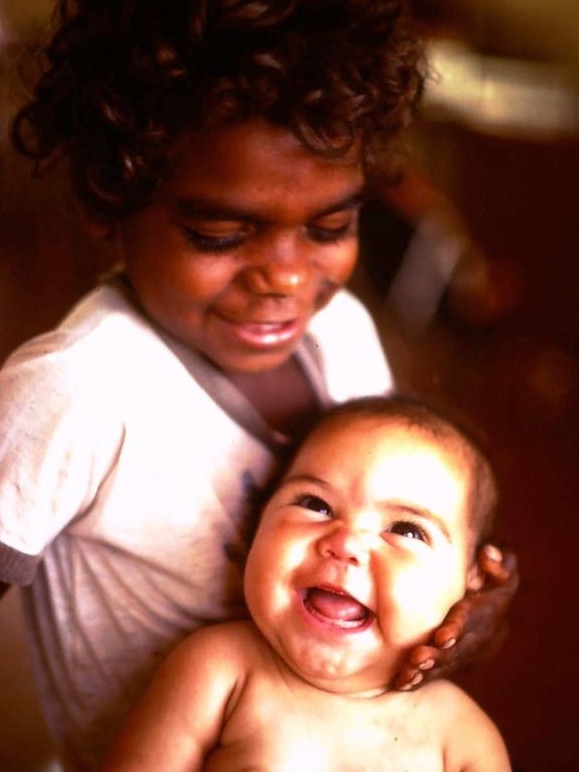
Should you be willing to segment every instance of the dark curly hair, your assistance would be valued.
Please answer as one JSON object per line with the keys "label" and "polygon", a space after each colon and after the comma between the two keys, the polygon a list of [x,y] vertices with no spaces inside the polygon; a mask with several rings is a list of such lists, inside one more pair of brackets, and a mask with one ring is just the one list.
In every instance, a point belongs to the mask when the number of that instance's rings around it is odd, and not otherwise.
{"label": "dark curly hair", "polygon": [[259,116],[289,129],[313,152],[332,156],[345,152],[358,140],[366,156],[384,147],[408,121],[423,84],[420,47],[415,39],[401,31],[401,0],[57,0],[57,31],[45,50],[46,66],[30,102],[18,112],[11,131],[15,148],[36,161],[37,169],[60,152],[67,156],[77,193],[90,212],[113,222],[147,205],[172,169],[179,141],[188,132],[209,130],[213,124]]}

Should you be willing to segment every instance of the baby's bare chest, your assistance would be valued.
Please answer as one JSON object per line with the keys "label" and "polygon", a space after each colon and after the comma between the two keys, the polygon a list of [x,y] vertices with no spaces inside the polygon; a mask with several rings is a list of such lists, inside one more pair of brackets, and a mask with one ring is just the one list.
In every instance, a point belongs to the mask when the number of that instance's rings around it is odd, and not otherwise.
{"label": "baby's bare chest", "polygon": [[367,700],[354,701],[338,698],[305,701],[301,695],[289,695],[282,689],[277,693],[260,693],[243,699],[228,721],[220,745],[213,750],[204,767],[205,772],[401,772],[442,772],[444,766],[440,740],[421,708],[396,711],[397,699],[370,706]]}

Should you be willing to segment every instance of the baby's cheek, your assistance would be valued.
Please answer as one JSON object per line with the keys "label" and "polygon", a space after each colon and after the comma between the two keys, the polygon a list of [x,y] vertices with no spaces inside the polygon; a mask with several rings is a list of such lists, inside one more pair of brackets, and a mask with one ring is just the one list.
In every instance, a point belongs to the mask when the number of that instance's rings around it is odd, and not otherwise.
{"label": "baby's cheek", "polygon": [[382,587],[389,599],[382,604],[382,612],[383,624],[389,626],[394,643],[401,645],[408,645],[423,641],[442,621],[450,608],[464,593],[464,587],[461,583],[442,581],[433,571],[408,571],[389,583],[389,588]]}

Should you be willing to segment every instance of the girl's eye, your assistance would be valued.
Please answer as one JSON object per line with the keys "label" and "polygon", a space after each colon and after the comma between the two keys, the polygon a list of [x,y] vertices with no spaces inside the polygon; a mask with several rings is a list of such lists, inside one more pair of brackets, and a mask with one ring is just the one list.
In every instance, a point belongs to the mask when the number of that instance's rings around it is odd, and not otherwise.
{"label": "girl's eye", "polygon": [[296,505],[324,515],[330,516],[332,513],[330,506],[324,500],[317,496],[306,494],[297,497],[295,501]]}
{"label": "girl's eye", "polygon": [[422,528],[411,522],[405,521],[398,521],[388,528],[388,532],[400,535],[406,538],[419,541],[428,542],[428,538],[426,533]]}
{"label": "girl's eye", "polygon": [[308,226],[308,231],[309,235],[312,240],[322,244],[331,244],[336,243],[355,234],[355,228],[352,222],[348,222],[338,227],[331,228],[312,225]]}
{"label": "girl's eye", "polygon": [[216,254],[226,252],[236,248],[242,244],[245,239],[245,234],[242,232],[237,232],[225,235],[208,235],[198,231],[189,228],[185,228],[184,233],[187,239],[195,248],[201,252],[212,253]]}

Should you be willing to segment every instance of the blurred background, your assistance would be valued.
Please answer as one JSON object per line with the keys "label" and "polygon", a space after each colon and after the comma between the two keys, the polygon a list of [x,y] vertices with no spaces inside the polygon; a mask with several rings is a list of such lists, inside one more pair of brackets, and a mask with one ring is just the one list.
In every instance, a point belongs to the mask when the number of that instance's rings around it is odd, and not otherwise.
{"label": "blurred background", "polygon": [[[510,634],[496,656],[458,680],[492,715],[504,734],[517,772],[576,772],[579,768],[579,741],[574,690],[579,686],[579,627],[576,546],[579,542],[579,161],[579,4],[574,0],[414,0],[408,5],[427,42],[432,71],[421,115],[411,135],[412,166],[385,202],[374,203],[365,211],[361,268],[352,285],[373,310],[401,388],[470,416],[485,428],[503,475],[505,518],[500,538],[518,553],[522,582],[512,610]],[[0,7],[0,360],[22,341],[54,324],[92,283],[109,260],[105,247],[89,241],[64,179],[57,174],[33,181],[28,164],[14,155],[7,142],[7,123],[26,90],[21,78],[33,78],[33,67],[20,65],[23,50],[46,30],[51,7],[49,0],[2,0]],[[47,772],[56,770],[28,670],[17,591],[12,590],[0,604],[0,768],[5,772]]]}

